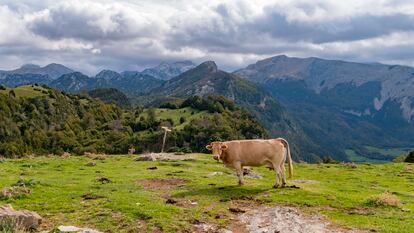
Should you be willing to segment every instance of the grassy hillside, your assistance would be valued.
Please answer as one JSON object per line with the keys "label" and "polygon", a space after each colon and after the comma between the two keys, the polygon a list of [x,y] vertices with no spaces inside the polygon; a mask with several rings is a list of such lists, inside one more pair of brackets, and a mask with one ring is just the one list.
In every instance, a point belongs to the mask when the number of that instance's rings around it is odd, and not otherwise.
{"label": "grassy hillside", "polygon": [[169,135],[165,149],[175,151],[181,150],[201,152],[205,150],[205,145],[214,140],[227,140],[265,137],[267,134],[263,127],[246,111],[223,97],[189,98],[179,105],[170,104],[170,108],[157,109],[149,108],[122,109],[113,104],[106,104],[87,95],[79,95],[69,94],[49,88],[39,87],[34,85],[3,90],[0,94],[0,156],[13,157],[35,154],[61,154],[68,152],[81,155],[86,152],[95,153],[121,154],[127,152],[129,148],[134,147],[137,152],[148,151],[160,151],[163,134],[162,126],[168,126],[174,129]]}
{"label": "grassy hillside", "polygon": [[15,88],[9,88],[5,87],[5,89],[0,89],[0,94],[9,95],[9,93],[12,89],[13,90],[17,98],[32,98],[46,95],[48,94],[48,90],[45,88],[41,86],[29,85],[22,85],[24,86],[19,86]]}
{"label": "grassy hillside", "polygon": [[407,153],[413,149],[411,148],[381,148],[369,146],[366,146],[361,149],[357,150],[350,149],[344,150],[347,155],[349,160],[352,161],[360,163],[366,162],[369,163],[385,163],[389,162],[402,155],[404,155],[409,154]]}
{"label": "grassy hillside", "polygon": [[[414,194],[413,190],[414,166],[409,164],[360,165],[356,167],[348,165],[316,164],[296,164],[294,180],[288,180],[288,183],[297,185],[301,189],[271,189],[274,182],[274,173],[264,168],[255,168],[254,171],[263,175],[263,179],[246,178],[246,185],[242,187],[236,186],[236,179],[231,170],[212,160],[211,155],[193,154],[196,160],[173,162],[135,162],[131,156],[110,156],[103,160],[93,160],[87,157],[72,157],[68,158],[50,157],[39,157],[31,159],[3,159],[0,164],[0,187],[7,187],[20,183],[26,183],[31,190],[30,194],[16,199],[0,200],[1,204],[9,203],[18,208],[25,208],[40,213],[45,219],[43,226],[48,229],[61,225],[73,225],[93,227],[103,231],[119,232],[153,230],[161,230],[165,232],[192,231],[196,222],[205,222],[226,226],[238,217],[227,208],[232,207],[289,205],[296,207],[306,213],[321,213],[338,226],[383,232],[408,233],[414,229]],[[387,191],[393,193],[402,203],[397,207],[376,206],[368,199]],[[222,176],[210,176],[211,172],[223,172]],[[174,204],[166,204],[167,199],[178,201]],[[108,178],[110,183],[104,181],[103,177]],[[96,166],[87,166],[91,164],[96,162]],[[150,181],[158,181],[158,185]]]}

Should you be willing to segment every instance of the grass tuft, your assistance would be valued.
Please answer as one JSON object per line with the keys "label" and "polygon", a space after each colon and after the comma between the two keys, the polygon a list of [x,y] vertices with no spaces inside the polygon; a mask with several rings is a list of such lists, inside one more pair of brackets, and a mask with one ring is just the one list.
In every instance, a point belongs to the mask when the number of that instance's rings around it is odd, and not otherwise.
{"label": "grass tuft", "polygon": [[4,218],[0,218],[0,232],[3,233],[27,233],[30,231],[26,231],[24,227],[15,219],[17,218],[8,218],[2,217]]}
{"label": "grass tuft", "polygon": [[381,207],[399,207],[401,206],[401,202],[399,198],[395,195],[389,192],[385,192],[371,197],[367,199],[367,205]]}

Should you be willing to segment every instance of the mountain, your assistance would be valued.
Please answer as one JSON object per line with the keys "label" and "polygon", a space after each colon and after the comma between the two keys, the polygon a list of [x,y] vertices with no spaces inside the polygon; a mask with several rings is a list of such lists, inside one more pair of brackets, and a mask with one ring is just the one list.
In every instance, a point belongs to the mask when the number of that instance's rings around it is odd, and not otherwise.
{"label": "mountain", "polygon": [[155,67],[146,69],[141,72],[143,74],[149,75],[159,79],[166,80],[168,80],[181,74],[197,66],[193,62],[189,61],[178,61],[180,62],[176,62],[170,63],[164,62]]}
{"label": "mountain", "polygon": [[[351,148],[374,159],[379,159],[380,155],[366,150],[367,146],[384,147],[414,147],[414,99],[414,68],[396,65],[385,65],[377,63],[369,64],[312,58],[295,58],[282,55],[262,60],[234,72],[235,74],[257,83],[263,87],[283,104],[311,137],[315,138],[319,144],[327,148],[334,147],[344,151]],[[389,160],[393,158],[380,158]]]}
{"label": "mountain", "polygon": [[0,80],[0,85],[3,85],[9,87],[14,87],[22,85],[35,83],[42,84],[49,84],[52,80],[48,75],[34,74],[7,74],[2,78]]}
{"label": "mountain", "polygon": [[282,105],[277,101],[265,90],[254,83],[239,77],[233,74],[219,70],[214,62],[208,61],[178,76],[167,81],[161,86],[153,90],[151,96],[146,95],[142,97],[150,106],[152,101],[157,103],[157,98],[186,98],[192,96],[198,96],[221,95],[232,100],[237,104],[249,110],[258,120],[270,132],[273,137],[285,137],[291,140],[294,148],[295,153],[294,157],[298,160],[316,161],[320,155],[327,151],[317,145],[305,134],[300,126],[290,116]]}
{"label": "mountain", "polygon": [[148,75],[144,75],[138,72],[128,72],[118,73],[114,71],[107,70],[103,70],[94,77],[89,77],[79,72],[75,72],[63,75],[57,79],[52,81],[48,83],[43,83],[53,87],[68,92],[75,93],[77,92],[103,88],[115,88],[129,95],[136,95],[148,92],[154,88],[160,86],[164,81],[160,80]]}
{"label": "mountain", "polygon": [[8,71],[0,71],[0,76],[5,77],[8,75],[18,74],[22,75],[25,74],[29,74],[46,75],[52,80],[57,78],[65,74],[71,73],[74,72],[73,70],[60,64],[52,63],[43,67],[37,66],[39,65],[29,64],[23,65],[23,66],[17,69]]}
{"label": "mountain", "polygon": [[68,92],[78,92],[89,89],[89,87],[93,85],[93,79],[79,72],[75,72],[63,75],[57,79],[49,83],[49,86]]}

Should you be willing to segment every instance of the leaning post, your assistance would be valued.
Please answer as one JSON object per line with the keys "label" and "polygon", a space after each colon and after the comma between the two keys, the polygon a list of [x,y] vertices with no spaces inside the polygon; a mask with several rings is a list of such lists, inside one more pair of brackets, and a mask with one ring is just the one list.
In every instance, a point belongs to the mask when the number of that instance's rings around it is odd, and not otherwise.
{"label": "leaning post", "polygon": [[163,142],[161,152],[162,154],[164,151],[164,149],[166,140],[167,132],[171,132],[171,129],[167,128],[169,127],[164,126],[162,127],[161,127],[164,131]]}

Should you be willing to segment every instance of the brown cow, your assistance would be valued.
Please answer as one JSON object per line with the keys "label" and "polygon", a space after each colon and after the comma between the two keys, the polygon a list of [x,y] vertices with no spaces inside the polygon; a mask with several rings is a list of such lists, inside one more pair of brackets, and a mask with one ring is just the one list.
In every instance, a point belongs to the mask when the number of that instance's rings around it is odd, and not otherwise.
{"label": "brown cow", "polygon": [[205,147],[212,152],[214,160],[222,160],[225,165],[233,168],[236,170],[239,181],[239,185],[243,185],[243,166],[257,166],[266,165],[275,170],[276,174],[276,183],[274,187],[277,188],[280,183],[280,179],[282,179],[282,186],[286,186],[286,180],[284,163],[288,157],[289,177],[292,177],[293,173],[293,168],[289,145],[286,139],[280,138],[275,139],[265,140],[260,139],[250,140],[238,140],[222,142],[213,142]]}

